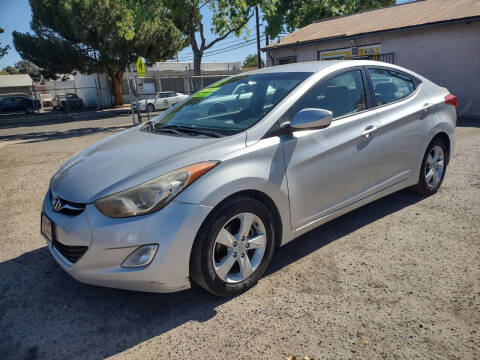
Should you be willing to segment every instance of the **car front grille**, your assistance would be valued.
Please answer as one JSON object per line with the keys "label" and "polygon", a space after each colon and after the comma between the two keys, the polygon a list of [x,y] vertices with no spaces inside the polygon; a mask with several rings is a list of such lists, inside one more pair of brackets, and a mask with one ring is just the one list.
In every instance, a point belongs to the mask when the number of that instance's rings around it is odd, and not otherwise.
{"label": "car front grille", "polygon": [[[51,190],[49,192],[49,199],[51,203],[53,208],[56,212],[68,215],[78,215],[84,211],[86,205],[81,203],[77,203],[66,200],[57,196],[54,196]],[[55,209],[54,200],[59,201],[60,201],[61,206],[59,210]]]}
{"label": "car front grille", "polygon": [[55,239],[54,240],[52,246],[64,257],[73,264],[77,262],[84,254],[88,249],[88,247],[86,246],[71,246],[65,245],[59,242]]}

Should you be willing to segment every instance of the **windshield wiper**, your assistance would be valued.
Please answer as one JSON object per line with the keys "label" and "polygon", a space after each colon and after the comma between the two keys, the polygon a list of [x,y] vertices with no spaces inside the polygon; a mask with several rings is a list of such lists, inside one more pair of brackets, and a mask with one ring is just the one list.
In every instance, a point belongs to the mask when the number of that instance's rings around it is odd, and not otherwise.
{"label": "windshield wiper", "polygon": [[213,131],[209,130],[190,127],[178,125],[168,125],[156,129],[156,131],[167,130],[186,133],[194,133],[216,138],[223,137],[224,135],[218,132]]}
{"label": "windshield wiper", "polygon": [[145,123],[140,127],[140,131],[155,133],[158,133],[163,132],[173,134],[178,136],[182,136],[185,134],[184,133],[173,128],[156,128],[154,123],[151,121],[149,121]]}

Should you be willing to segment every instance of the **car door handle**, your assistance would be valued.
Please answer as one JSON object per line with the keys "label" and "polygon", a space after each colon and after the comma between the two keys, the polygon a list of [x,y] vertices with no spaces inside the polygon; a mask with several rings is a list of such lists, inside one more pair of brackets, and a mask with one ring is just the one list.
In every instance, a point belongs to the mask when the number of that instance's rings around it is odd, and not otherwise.
{"label": "car door handle", "polygon": [[425,103],[423,106],[423,110],[425,111],[429,111],[429,110],[432,106],[432,104],[430,103]]}
{"label": "car door handle", "polygon": [[375,125],[370,125],[372,126],[368,126],[361,134],[363,136],[367,138],[369,138],[372,133],[376,132],[379,128],[379,127]]}

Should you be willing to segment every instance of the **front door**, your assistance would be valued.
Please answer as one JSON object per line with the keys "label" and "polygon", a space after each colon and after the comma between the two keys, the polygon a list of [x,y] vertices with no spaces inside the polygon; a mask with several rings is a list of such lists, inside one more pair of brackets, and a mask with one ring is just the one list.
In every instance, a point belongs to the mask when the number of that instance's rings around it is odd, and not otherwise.
{"label": "front door", "polygon": [[290,111],[292,115],[304,108],[320,108],[332,111],[334,118],[329,128],[317,130],[296,131],[290,136],[284,137],[284,152],[290,203],[292,229],[298,229],[362,198],[375,191],[379,182],[378,158],[382,146],[381,139],[378,135],[379,124],[376,111],[368,109],[364,73],[359,69],[353,69],[333,76],[314,86]]}

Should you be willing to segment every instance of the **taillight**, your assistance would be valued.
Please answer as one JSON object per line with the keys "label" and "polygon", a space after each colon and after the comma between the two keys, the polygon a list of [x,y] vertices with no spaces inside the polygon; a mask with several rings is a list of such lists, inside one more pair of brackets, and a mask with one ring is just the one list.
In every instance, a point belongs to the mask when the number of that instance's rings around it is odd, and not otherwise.
{"label": "taillight", "polygon": [[445,96],[445,104],[454,105],[452,106],[457,107],[458,103],[457,97],[456,96],[452,94],[449,94]]}

